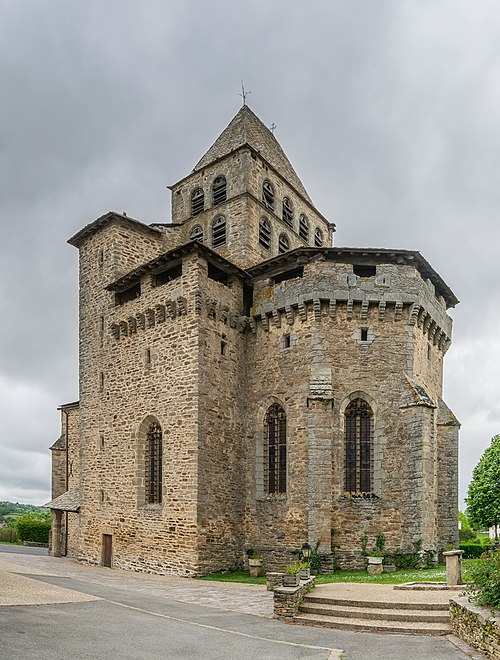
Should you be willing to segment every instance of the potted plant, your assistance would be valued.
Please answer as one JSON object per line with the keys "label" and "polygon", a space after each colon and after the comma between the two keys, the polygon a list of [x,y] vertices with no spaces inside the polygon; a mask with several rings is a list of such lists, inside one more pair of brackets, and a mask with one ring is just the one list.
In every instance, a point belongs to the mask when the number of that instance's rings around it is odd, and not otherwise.
{"label": "potted plant", "polygon": [[288,566],[284,569],[283,582],[283,587],[295,587],[299,585],[300,578],[299,575],[300,568],[298,564],[293,564]]}
{"label": "potted plant", "polygon": [[305,580],[309,579],[310,575],[310,562],[306,561],[304,561],[299,563],[299,576],[300,580]]}
{"label": "potted plant", "polygon": [[256,552],[253,548],[249,548],[246,553],[248,560],[249,572],[252,577],[257,577],[260,575],[262,564],[262,560],[258,552]]}

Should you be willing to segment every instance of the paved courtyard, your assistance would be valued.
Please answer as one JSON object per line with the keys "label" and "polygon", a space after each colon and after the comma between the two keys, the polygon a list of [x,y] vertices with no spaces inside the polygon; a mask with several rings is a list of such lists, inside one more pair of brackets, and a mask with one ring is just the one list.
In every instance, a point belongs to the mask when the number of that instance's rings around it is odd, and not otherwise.
{"label": "paved courtyard", "polygon": [[368,634],[290,625],[272,619],[272,596],[263,586],[208,582],[190,579],[140,574],[82,565],[70,559],[56,559],[37,552],[0,545],[0,658],[7,660],[29,659],[45,660],[103,658],[126,660],[186,659],[289,660],[333,660],[340,657],[350,660],[461,660],[468,657],[479,658],[453,637],[443,638]]}

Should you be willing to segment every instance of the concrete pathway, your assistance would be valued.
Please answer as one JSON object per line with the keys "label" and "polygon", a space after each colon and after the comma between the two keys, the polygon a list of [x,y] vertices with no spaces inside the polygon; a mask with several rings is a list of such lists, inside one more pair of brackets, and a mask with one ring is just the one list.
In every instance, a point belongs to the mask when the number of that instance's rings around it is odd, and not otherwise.
{"label": "concrete pathway", "polygon": [[[290,625],[271,619],[272,596],[263,586],[207,582],[182,578],[154,576],[82,565],[70,559],[55,559],[47,556],[5,552],[0,555],[0,653],[1,660],[81,660],[108,658],[123,660],[257,660],[333,660],[341,658],[348,660],[463,660],[468,657],[481,658],[453,637],[439,638],[358,633]],[[343,589],[361,585],[326,585]]]}

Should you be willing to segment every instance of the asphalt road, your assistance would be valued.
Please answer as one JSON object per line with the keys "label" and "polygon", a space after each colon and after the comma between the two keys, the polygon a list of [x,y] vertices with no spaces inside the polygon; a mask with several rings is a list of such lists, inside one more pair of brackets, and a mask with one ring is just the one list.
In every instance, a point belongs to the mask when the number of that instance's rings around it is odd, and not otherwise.
{"label": "asphalt road", "polygon": [[[468,657],[446,638],[364,634],[285,624],[267,617],[255,616],[182,602],[149,587],[152,577],[134,574],[134,579],[127,573],[77,566],[72,577],[70,560],[33,557],[33,568],[29,564],[29,552],[21,556],[5,554],[2,558],[18,563],[15,570],[35,580],[37,589],[43,589],[45,585],[55,585],[97,597],[95,601],[29,606],[0,606],[0,659],[5,660],[87,660],[91,659],[122,660],[257,660],[333,660],[340,657],[350,660],[463,660]],[[53,574],[38,574],[33,570],[40,567],[41,560],[46,573],[54,566]],[[58,566],[64,566],[64,575],[57,575]],[[346,655],[338,653],[342,648]]]}

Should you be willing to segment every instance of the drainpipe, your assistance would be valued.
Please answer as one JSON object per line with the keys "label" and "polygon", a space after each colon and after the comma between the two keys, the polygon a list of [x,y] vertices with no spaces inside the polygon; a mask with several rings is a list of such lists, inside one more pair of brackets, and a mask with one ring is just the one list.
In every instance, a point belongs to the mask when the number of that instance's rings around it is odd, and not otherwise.
{"label": "drainpipe", "polygon": [[[64,412],[65,416],[65,427],[66,449],[66,462],[65,469],[66,487],[66,491],[70,490],[69,489],[69,417],[68,412],[65,408]],[[65,537],[64,552],[64,556],[67,556],[68,546],[68,511],[65,511]]]}

